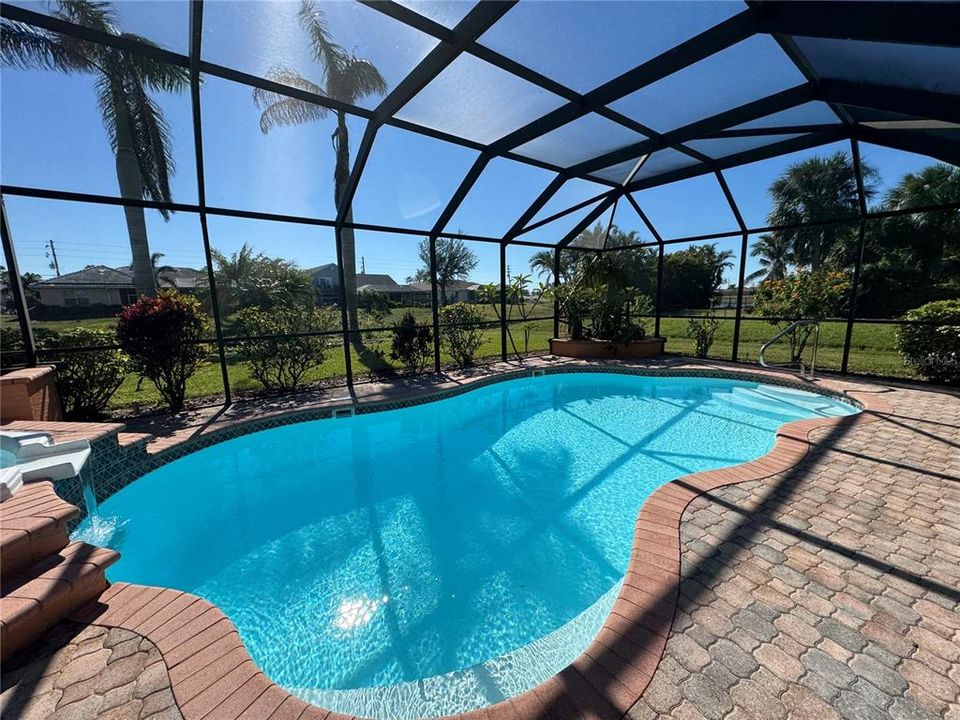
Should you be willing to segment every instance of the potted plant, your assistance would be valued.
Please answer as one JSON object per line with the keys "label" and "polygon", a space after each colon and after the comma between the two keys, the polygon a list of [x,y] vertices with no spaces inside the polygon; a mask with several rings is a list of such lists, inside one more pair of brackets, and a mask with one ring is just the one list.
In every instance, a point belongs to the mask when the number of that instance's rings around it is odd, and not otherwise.
{"label": "potted plant", "polygon": [[650,299],[639,291],[634,282],[635,269],[628,258],[597,256],[590,262],[582,263],[571,280],[555,289],[555,296],[568,327],[569,337],[550,339],[551,352],[556,355],[581,358],[636,358],[657,356],[663,353],[665,338],[646,337],[646,319],[651,309]]}

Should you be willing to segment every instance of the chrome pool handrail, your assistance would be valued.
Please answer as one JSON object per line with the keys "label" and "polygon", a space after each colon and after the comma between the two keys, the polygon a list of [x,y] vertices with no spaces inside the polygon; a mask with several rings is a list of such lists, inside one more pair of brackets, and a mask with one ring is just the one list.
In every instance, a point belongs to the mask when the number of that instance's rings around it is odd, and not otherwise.
{"label": "chrome pool handrail", "polygon": [[[814,320],[797,320],[776,334],[761,346],[758,357],[761,366],[767,368],[779,368],[788,369],[795,364],[799,365],[799,375],[808,379],[813,379],[815,369],[819,339],[819,322]],[[801,358],[794,362],[775,364],[770,364],[765,361],[764,355],[767,349],[782,337],[800,326],[813,325],[814,338],[813,351],[808,374],[806,370],[806,366]]]}

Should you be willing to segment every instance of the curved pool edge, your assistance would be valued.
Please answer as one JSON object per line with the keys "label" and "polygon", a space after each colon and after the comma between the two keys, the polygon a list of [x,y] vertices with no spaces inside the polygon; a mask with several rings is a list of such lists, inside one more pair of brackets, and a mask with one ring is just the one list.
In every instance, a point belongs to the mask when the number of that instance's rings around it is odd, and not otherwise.
{"label": "curved pool edge", "polygon": [[[257,432],[293,424],[337,418],[343,414],[368,414],[406,408],[439,401],[503,382],[543,374],[548,375],[574,373],[606,373],[655,377],[698,377],[755,382],[813,392],[863,408],[863,404],[830,381],[818,380],[812,383],[799,380],[795,375],[759,369],[749,371],[692,366],[683,368],[625,364],[613,361],[601,363],[582,361],[574,361],[556,365],[546,364],[467,378],[452,386],[432,388],[399,398],[382,398],[364,401],[325,404],[304,409],[279,411],[265,416],[227,421],[222,427],[203,430],[192,436],[163,445],[162,449],[148,456],[146,463],[125,478],[122,484],[108,488],[103,500],[145,474],[192,453],[222,442]],[[104,488],[98,488],[98,494],[103,492]]]}
{"label": "curved pool edge", "polygon": [[[892,410],[884,397],[876,391],[846,387],[847,383],[829,380],[810,385],[766,373],[688,369],[651,369],[620,366],[575,365],[549,369],[555,372],[619,372],[625,374],[719,377],[799,388],[852,402],[863,411],[854,415],[797,420],[784,424],[777,432],[773,449],[766,455],[743,464],[686,475],[666,483],[651,494],[638,512],[630,560],[623,585],[602,629],[582,654],[550,680],[513,698],[457,716],[466,720],[537,719],[580,716],[621,717],[641,698],[662,657],[676,611],[680,580],[680,525],[684,511],[693,499],[722,486],[763,479],[788,470],[804,460],[814,443],[809,436],[821,429],[873,422]],[[217,718],[285,718],[351,720],[350,716],[313,707],[272,682],[252,660],[231,620],[213,604],[186,592],[115,582],[92,604],[75,613],[72,620],[86,624],[121,628],[145,637],[156,645],[170,677],[172,691],[185,720],[201,720],[214,711]],[[359,412],[371,412],[430,402],[498,382],[530,375],[530,370],[502,374],[409,400],[372,403]],[[261,426],[203,443],[202,447],[265,428]],[[281,418],[272,426],[315,419],[292,412],[297,419]]]}

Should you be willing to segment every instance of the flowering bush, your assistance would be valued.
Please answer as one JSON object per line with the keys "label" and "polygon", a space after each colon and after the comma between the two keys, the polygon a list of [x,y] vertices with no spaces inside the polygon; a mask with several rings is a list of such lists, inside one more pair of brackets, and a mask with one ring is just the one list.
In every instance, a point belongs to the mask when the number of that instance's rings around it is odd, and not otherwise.
{"label": "flowering bush", "polygon": [[196,371],[208,353],[208,347],[201,342],[206,332],[207,318],[196,298],[170,290],[161,292],[155,297],[142,297],[122,311],[119,316],[117,336],[120,345],[135,362],[137,370],[155,385],[160,395],[173,411],[183,408],[187,381]]}
{"label": "flowering bush", "polygon": [[[57,387],[67,420],[89,421],[101,418],[105,412],[110,399],[123,382],[130,368],[130,360],[123,352],[116,350],[93,349],[89,351],[64,353],[58,357],[56,363]],[[115,345],[116,337],[109,331],[79,327],[63,331],[42,342],[45,349],[90,347],[94,348]]]}
{"label": "flowering bush", "polygon": [[935,381],[960,384],[960,300],[946,300],[928,303],[905,314],[906,319],[930,324],[900,326],[897,331],[897,346],[905,361],[916,368],[921,375]]}
{"label": "flowering bush", "polygon": [[[850,292],[850,280],[844,272],[822,270],[812,271],[800,270],[783,278],[766,280],[760,284],[754,297],[754,314],[771,318],[770,323],[784,327],[800,319],[820,320],[837,315],[845,304]],[[813,327],[808,325],[793,329],[787,336],[790,344],[792,362],[799,362]]]}
{"label": "flowering bush", "polygon": [[237,324],[239,333],[250,337],[237,344],[238,355],[250,368],[252,376],[269,389],[292,390],[300,386],[307,372],[323,364],[332,341],[329,335],[295,335],[299,333],[328,331],[339,328],[339,314],[331,307],[280,306],[267,310],[248,308],[239,312]]}

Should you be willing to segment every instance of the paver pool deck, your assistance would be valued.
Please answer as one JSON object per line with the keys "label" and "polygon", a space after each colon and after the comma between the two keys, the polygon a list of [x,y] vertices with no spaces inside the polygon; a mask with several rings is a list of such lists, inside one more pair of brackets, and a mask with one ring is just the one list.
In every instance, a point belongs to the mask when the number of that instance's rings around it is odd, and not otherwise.
{"label": "paver pool deck", "polygon": [[[747,465],[680,478],[654,494],[639,514],[635,549],[624,590],[598,639],[571,667],[537,690],[470,714],[469,718],[705,718],[730,720],[780,718],[960,718],[960,395],[934,388],[828,377],[820,382],[861,400],[867,411],[852,419],[791,422],[781,433],[774,452]],[[303,704],[270,682],[251,661],[229,619],[208,603],[181,592],[118,583],[3,667],[0,712],[4,718],[339,719],[343,716]],[[257,412],[242,408],[154,429],[161,448]],[[428,387],[358,387],[359,400],[441,390],[436,382]],[[675,361],[670,367],[756,371],[755,367]],[[451,377],[450,384],[470,383],[470,378]]]}

